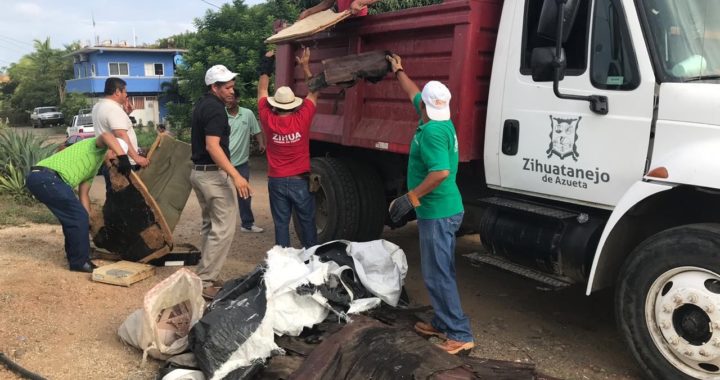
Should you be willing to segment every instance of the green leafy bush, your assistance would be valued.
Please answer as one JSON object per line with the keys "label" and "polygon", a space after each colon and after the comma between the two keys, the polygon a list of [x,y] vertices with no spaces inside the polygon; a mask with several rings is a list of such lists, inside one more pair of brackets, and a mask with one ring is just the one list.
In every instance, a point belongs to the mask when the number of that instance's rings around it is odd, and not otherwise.
{"label": "green leafy bush", "polygon": [[47,144],[43,137],[37,136],[27,132],[18,133],[13,130],[0,131],[0,194],[7,194],[18,200],[28,199],[32,198],[25,188],[25,177],[29,172],[31,167],[41,160],[53,154],[57,150],[58,144]]}
{"label": "green leafy bush", "polygon": [[139,129],[139,127],[136,131],[138,146],[142,148],[147,152],[154,142],[157,136],[157,131],[153,128],[145,128]]}
{"label": "green leafy bush", "polygon": [[32,198],[31,196],[25,187],[25,176],[20,168],[16,168],[11,162],[3,170],[4,174],[0,175],[0,194],[8,195],[20,203],[25,204],[29,204]]}

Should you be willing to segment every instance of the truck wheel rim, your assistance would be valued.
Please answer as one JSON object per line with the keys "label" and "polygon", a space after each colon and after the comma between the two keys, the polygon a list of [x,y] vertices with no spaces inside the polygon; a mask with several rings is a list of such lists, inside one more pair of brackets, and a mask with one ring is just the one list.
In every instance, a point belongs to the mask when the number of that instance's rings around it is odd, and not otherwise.
{"label": "truck wheel rim", "polygon": [[678,267],[664,273],[650,286],[646,301],[645,315],[649,333],[659,351],[673,366],[688,375],[697,378],[708,378],[720,375],[720,276],[712,271],[697,267]]}

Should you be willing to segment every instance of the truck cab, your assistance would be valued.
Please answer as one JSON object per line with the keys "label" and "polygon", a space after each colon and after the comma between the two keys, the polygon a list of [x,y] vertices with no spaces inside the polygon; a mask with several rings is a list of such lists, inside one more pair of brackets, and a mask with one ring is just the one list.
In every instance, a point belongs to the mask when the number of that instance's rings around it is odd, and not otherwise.
{"label": "truck cab", "polygon": [[[312,71],[321,72],[325,59],[383,49],[401,55],[405,72],[421,86],[430,80],[442,80],[452,91],[451,115],[459,137],[461,162],[457,177],[466,211],[462,232],[479,233],[485,253],[471,258],[558,286],[585,285],[588,294],[607,287],[615,287],[617,324],[631,352],[650,379],[720,378],[720,181],[716,174],[720,168],[720,30],[720,2],[704,0],[508,0],[504,1],[448,0],[442,4],[353,19],[328,32],[278,46],[276,85],[291,85],[300,96],[307,90],[293,59],[301,44],[313,47]],[[311,151],[318,206],[318,229],[321,240],[338,239],[367,240],[379,237],[384,223],[398,229],[386,216],[387,202],[407,191],[405,181],[408,145],[418,120],[399,85],[389,76],[378,84],[360,83],[349,89],[333,88],[322,90],[311,132]]]}

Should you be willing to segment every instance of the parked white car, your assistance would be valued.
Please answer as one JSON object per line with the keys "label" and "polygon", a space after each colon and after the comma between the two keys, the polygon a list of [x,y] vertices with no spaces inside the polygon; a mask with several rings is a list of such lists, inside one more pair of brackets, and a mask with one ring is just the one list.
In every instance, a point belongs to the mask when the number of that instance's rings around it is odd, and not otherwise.
{"label": "parked white car", "polygon": [[64,118],[63,113],[59,111],[58,107],[50,106],[44,107],[36,107],[30,115],[31,123],[34,128],[53,125],[60,125],[64,124]]}
{"label": "parked white car", "polygon": [[72,123],[66,130],[66,135],[71,136],[78,133],[94,133],[94,128],[91,115],[89,114],[82,114],[73,116]]}

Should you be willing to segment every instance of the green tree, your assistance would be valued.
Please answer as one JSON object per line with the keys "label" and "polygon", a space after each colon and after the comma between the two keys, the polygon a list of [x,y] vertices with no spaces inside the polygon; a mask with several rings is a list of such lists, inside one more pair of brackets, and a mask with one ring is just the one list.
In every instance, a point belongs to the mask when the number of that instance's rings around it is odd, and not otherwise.
{"label": "green tree", "polygon": [[[65,81],[73,76],[72,60],[66,55],[79,47],[79,43],[65,45],[63,49],[53,49],[50,45],[50,38],[43,40],[34,40],[35,51],[22,57],[17,63],[13,63],[6,69],[11,81],[3,85],[2,93],[9,96],[3,99],[3,103],[0,109],[0,117],[12,117],[12,122],[20,122],[27,121],[30,111],[35,107],[48,105],[61,105],[65,98]],[[5,102],[9,101],[9,107]]]}

